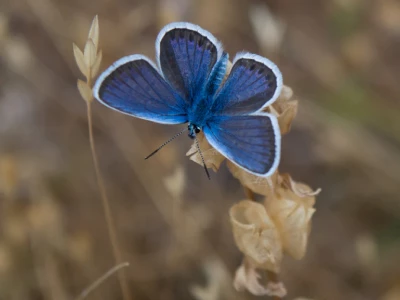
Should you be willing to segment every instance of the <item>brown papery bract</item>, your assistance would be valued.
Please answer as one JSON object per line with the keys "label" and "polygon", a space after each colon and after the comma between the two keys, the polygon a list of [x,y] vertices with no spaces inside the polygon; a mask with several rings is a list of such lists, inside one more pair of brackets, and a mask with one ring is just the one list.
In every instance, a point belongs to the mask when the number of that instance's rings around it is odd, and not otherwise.
{"label": "brown papery bract", "polygon": [[287,134],[290,130],[292,122],[295,117],[297,113],[298,105],[298,100],[292,100],[293,92],[290,87],[283,85],[281,93],[277,100],[270,106],[265,109],[265,111],[272,113],[277,117],[280,129],[282,135]]}
{"label": "brown papery bract", "polygon": [[230,161],[227,161],[227,166],[232,175],[239,180],[242,185],[243,186],[251,190],[255,193],[266,196],[270,195],[273,191],[278,177],[278,170],[272,176],[268,177],[263,177],[252,174],[239,167],[235,164]]}
{"label": "brown papery bract", "polygon": [[275,272],[279,272],[282,258],[282,249],[280,236],[276,226],[263,205],[249,200],[244,200],[233,206],[230,210],[230,219],[236,244],[251,264],[255,267]]}
{"label": "brown papery bract", "polygon": [[270,197],[266,197],[265,202],[266,209],[276,225],[280,234],[284,251],[295,259],[301,259],[305,254],[309,235],[311,228],[311,218],[315,211],[313,207],[315,200],[315,196],[319,191],[312,191],[311,188],[304,184],[293,181],[290,176],[285,174],[283,177],[291,183],[289,185],[283,184],[276,187],[274,196]]}
{"label": "brown papery bract", "polygon": [[[226,158],[210,145],[202,132],[201,132],[196,136],[199,142],[199,146],[204,158],[205,163],[208,168],[212,168],[214,172],[218,171],[222,162],[226,159]],[[186,156],[189,156],[191,160],[201,165],[203,164],[201,157],[197,150],[196,144],[194,142],[189,150],[186,154]]]}

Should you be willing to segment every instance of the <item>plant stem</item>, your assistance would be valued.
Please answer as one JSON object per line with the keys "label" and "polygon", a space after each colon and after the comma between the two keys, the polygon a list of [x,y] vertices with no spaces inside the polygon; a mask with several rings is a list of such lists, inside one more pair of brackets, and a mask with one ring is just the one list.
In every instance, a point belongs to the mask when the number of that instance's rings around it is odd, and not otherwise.
{"label": "plant stem", "polygon": [[113,267],[94,282],[80,294],[78,298],[75,299],[78,300],[82,300],[84,299],[94,290],[107,279],[113,274],[123,268],[129,266],[129,263],[125,262]]}
{"label": "plant stem", "polygon": [[[118,264],[122,263],[122,257],[117,238],[116,234],[115,225],[112,216],[109,202],[105,187],[103,178],[100,169],[98,161],[97,154],[94,141],[92,119],[91,103],[87,100],[87,112],[88,124],[89,138],[91,150],[95,172],[97,184],[99,188],[100,193],[108,231],[109,237],[112,247],[113,255],[116,262]],[[121,269],[118,272],[118,277],[124,300],[130,300],[131,298],[129,287],[127,281],[125,270]]]}

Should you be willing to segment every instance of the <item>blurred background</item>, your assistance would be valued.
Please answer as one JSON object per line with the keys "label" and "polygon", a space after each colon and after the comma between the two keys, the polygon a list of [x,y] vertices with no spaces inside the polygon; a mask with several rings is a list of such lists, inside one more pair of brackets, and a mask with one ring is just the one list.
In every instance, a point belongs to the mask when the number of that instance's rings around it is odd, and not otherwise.
{"label": "blurred background", "polygon": [[[284,75],[284,83],[292,88],[299,103],[299,111],[290,133],[284,137],[280,170],[322,192],[317,198],[315,214],[306,257],[300,261],[285,258],[281,277],[288,290],[288,299],[303,297],[314,299],[400,299],[400,20],[400,2],[396,0],[282,0],[278,1],[226,0],[91,0],[0,0],[0,299],[73,299],[88,285],[115,265],[94,174],[87,132],[86,105],[76,90],[76,80],[81,77],[72,53],[72,42],[83,48],[93,16],[99,14],[100,47],[103,51],[102,70],[122,56],[139,52],[153,58],[155,37],[162,27],[172,21],[190,21],[198,24],[218,37],[232,58],[237,51],[246,50],[266,56],[277,63]],[[184,157],[192,142],[186,138],[176,140],[147,162],[143,158],[177,131],[177,127],[160,125],[121,115],[94,102],[94,134],[124,260],[131,262],[127,272],[133,299],[190,299],[207,300],[230,299],[256,299],[247,293],[236,293],[232,288],[232,277],[242,258],[234,243],[228,217],[229,207],[246,197],[241,187],[224,166],[208,181],[201,166]],[[122,299],[115,275],[92,293],[88,299]]]}

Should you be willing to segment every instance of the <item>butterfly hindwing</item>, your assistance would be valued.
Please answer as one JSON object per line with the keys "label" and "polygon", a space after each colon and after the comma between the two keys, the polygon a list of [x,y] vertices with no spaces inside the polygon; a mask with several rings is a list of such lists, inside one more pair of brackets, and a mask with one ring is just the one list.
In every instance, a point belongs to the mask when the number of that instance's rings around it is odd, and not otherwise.
{"label": "butterfly hindwing", "polygon": [[189,106],[196,96],[203,90],[214,65],[221,56],[223,51],[222,47],[215,37],[210,33],[195,25],[183,22],[179,22],[170,24],[163,28],[159,34],[156,43],[156,53],[159,66],[165,78],[186,101]]}
{"label": "butterfly hindwing", "polygon": [[94,87],[94,96],[101,102],[109,107],[124,113],[140,118],[160,123],[169,124],[177,124],[187,122],[186,105],[181,98],[169,85],[155,68],[150,60],[143,56],[139,55],[133,55],[122,58],[116,62],[103,73],[99,77]]}
{"label": "butterfly hindwing", "polygon": [[217,93],[212,110],[217,114],[230,115],[242,115],[260,111],[265,107],[273,103],[279,95],[282,87],[282,77],[278,68],[269,60],[258,55],[247,53],[239,53],[235,57],[231,71],[224,84]]}
{"label": "butterfly hindwing", "polygon": [[210,121],[208,125],[203,128],[204,133],[209,143],[219,152],[236,164],[251,173],[260,176],[270,176],[276,169],[280,159],[280,135],[279,126],[276,117],[267,113],[261,113],[256,115],[234,116],[228,116],[215,118]]}

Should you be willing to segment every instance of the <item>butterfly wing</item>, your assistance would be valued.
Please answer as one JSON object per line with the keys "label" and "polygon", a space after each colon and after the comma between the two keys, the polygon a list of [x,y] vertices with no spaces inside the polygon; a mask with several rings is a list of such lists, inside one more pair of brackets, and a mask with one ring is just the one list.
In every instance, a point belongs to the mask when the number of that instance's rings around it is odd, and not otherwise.
{"label": "butterfly wing", "polygon": [[282,86],[282,77],[281,73],[276,65],[267,59],[258,55],[247,53],[239,53],[235,57],[231,71],[223,86],[218,91],[214,101],[212,110],[214,114],[231,115],[242,115],[260,111],[267,106],[272,104],[280,94]]}
{"label": "butterfly wing", "polygon": [[213,67],[222,55],[223,51],[222,46],[213,35],[196,25],[184,22],[172,23],[164,27],[160,32],[157,38],[156,45],[156,53],[159,66],[165,78],[175,89],[179,93],[181,97],[187,101],[187,105],[191,105],[196,96],[202,91],[206,84]]}
{"label": "butterfly wing", "polygon": [[214,117],[203,129],[205,135],[209,143],[219,152],[237,165],[256,175],[268,177],[273,174],[279,164],[280,156],[280,135],[279,126],[276,117],[267,113],[260,113],[256,115]]}
{"label": "butterfly wing", "polygon": [[137,117],[159,123],[170,124],[177,124],[187,122],[186,105],[182,99],[163,78],[149,59],[141,55],[132,55],[120,59],[100,75],[96,82],[93,91],[94,95],[100,102],[113,109]]}

